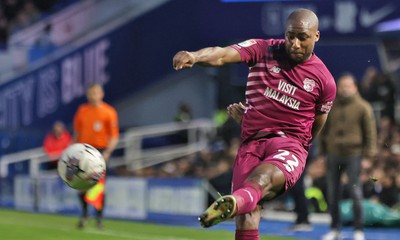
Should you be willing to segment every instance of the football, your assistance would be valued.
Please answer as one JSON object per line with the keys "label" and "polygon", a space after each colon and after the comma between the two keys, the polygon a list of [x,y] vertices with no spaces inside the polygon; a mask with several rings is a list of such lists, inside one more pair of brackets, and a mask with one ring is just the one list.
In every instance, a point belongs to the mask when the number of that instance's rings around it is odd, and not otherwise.
{"label": "football", "polygon": [[106,164],[104,159],[101,154],[97,149],[92,146],[88,144],[76,143],[71,145],[66,149],[62,153],[57,166],[58,173],[62,180],[70,187],[79,190],[88,190],[93,186],[104,176],[106,169]]}

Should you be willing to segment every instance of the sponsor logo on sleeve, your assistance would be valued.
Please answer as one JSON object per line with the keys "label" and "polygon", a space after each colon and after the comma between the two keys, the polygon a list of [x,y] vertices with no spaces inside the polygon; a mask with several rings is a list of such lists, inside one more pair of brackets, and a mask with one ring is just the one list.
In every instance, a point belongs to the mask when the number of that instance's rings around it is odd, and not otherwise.
{"label": "sponsor logo on sleeve", "polygon": [[242,42],[238,44],[238,46],[243,47],[249,47],[257,43],[254,39],[249,39],[251,40],[247,40]]}
{"label": "sponsor logo on sleeve", "polygon": [[321,110],[319,111],[327,113],[330,112],[331,109],[333,105],[333,101],[330,101],[325,103],[321,106]]}

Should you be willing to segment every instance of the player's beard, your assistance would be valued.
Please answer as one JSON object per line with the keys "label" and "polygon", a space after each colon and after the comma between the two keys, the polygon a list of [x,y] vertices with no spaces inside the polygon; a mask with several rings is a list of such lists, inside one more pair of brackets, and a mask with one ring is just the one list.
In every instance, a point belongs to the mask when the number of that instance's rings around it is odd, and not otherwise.
{"label": "player's beard", "polygon": [[309,55],[302,53],[297,53],[290,51],[292,50],[287,50],[287,54],[288,54],[290,59],[295,62],[297,63],[301,63],[307,60],[308,58],[309,60],[310,55]]}

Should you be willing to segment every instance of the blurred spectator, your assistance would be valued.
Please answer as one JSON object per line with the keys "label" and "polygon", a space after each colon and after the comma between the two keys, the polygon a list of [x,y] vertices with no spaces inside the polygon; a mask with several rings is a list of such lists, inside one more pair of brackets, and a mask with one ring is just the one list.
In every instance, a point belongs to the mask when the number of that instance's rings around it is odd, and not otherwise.
{"label": "blurred spectator", "polygon": [[[231,190],[232,170],[232,166],[234,159],[230,158],[226,156],[221,156],[216,162],[213,166],[209,166],[207,170],[208,174],[207,175],[209,182],[214,188],[218,192],[223,195],[225,194],[229,194]],[[211,204],[215,199],[210,196],[209,197],[208,203]]]}
{"label": "blurred spectator", "polygon": [[228,114],[225,106],[221,106],[214,112],[213,116],[213,120],[217,127],[221,127],[222,126],[229,120],[229,116]]}
{"label": "blurred spectator", "polygon": [[207,170],[208,166],[212,164],[214,157],[212,152],[207,148],[208,149],[204,149],[196,154],[196,157],[194,165],[194,176],[200,177],[201,178],[205,178],[207,173]]}
{"label": "blurred spectator", "polygon": [[398,202],[392,207],[396,210],[400,212],[400,174],[397,174],[395,177],[395,181],[398,193]]}
{"label": "blurred spectator", "polygon": [[379,119],[377,128],[378,132],[377,140],[378,142],[378,147],[381,148],[386,148],[390,146],[388,144],[390,143],[392,135],[394,128],[394,122],[388,117],[383,117]]}
{"label": "blurred spectator", "polygon": [[29,22],[32,23],[33,23],[39,20],[40,18],[40,12],[35,4],[33,0],[25,0],[23,5],[22,10],[27,17]]}
{"label": "blurred spectator", "polygon": [[51,25],[49,22],[43,30],[43,32],[33,45],[31,47],[29,50],[29,62],[31,63],[45,56],[46,56],[56,49],[56,47],[54,43],[53,42],[51,35]]}
{"label": "blurred spectator", "polygon": [[64,123],[60,121],[56,121],[53,125],[52,129],[45,137],[43,144],[43,148],[47,155],[49,160],[54,160],[46,164],[48,170],[56,168],[58,159],[60,156],[63,150],[65,149],[71,144],[72,138],[70,134],[65,127]]}
{"label": "blurred spectator", "polygon": [[225,144],[229,144],[233,141],[235,141],[238,139],[240,140],[241,129],[240,125],[231,118],[229,118],[224,124],[218,127],[218,134]]}
{"label": "blurred spectator", "polygon": [[343,173],[347,174],[348,183],[351,187],[350,195],[353,201],[354,225],[354,240],[365,240],[363,228],[362,188],[360,178],[362,160],[366,159],[370,160],[374,157],[376,148],[376,124],[375,119],[371,105],[359,95],[356,81],[353,75],[346,73],[339,78],[337,84],[337,97],[324,129],[321,134],[321,154],[327,156],[328,203],[332,220],[331,225],[331,229],[327,234],[323,236],[322,240],[333,240],[341,238],[341,219],[339,206],[342,192],[342,179]]}
{"label": "blurred spectator", "polygon": [[[363,197],[363,199],[366,199],[371,200],[375,202],[379,202],[379,190],[372,179],[372,169],[368,168],[369,169],[363,169],[362,168],[360,177],[361,181]],[[349,183],[349,179],[348,175],[343,175],[342,179],[343,187],[344,185],[343,190],[342,199],[351,199],[351,194],[353,186]]]}
{"label": "blurred spectator", "polygon": [[[206,178],[211,179],[213,179],[229,171],[230,169],[230,164],[233,163],[233,160],[225,156],[221,156],[215,160],[212,165],[206,167],[208,168],[206,172]],[[230,185],[230,180],[232,179],[227,179],[229,180],[224,182],[229,184],[227,185]],[[224,193],[229,193],[230,189],[226,192]]]}
{"label": "blurred spectator", "polygon": [[186,103],[181,103],[179,106],[178,110],[175,116],[174,117],[174,121],[179,122],[187,122],[191,121],[193,117],[192,115],[192,111],[190,105]]}
{"label": "blurred spectator", "polygon": [[40,14],[33,1],[29,0],[24,0],[26,1],[18,1],[19,3],[18,7],[19,7],[16,11],[16,16],[12,18],[14,20],[11,22],[10,29],[10,34],[13,34],[24,29],[29,26],[40,18]]}
{"label": "blurred spectator", "polygon": [[20,11],[22,9],[23,3],[21,0],[5,0],[3,1],[2,2],[2,6],[5,17],[9,20],[13,20],[17,15]]}
{"label": "blurred spectator", "polygon": [[52,11],[53,8],[57,8],[57,5],[67,5],[72,3],[77,0],[2,0],[0,3],[0,48],[2,44],[5,49],[9,35],[17,32],[31,25],[41,19],[43,15],[47,14],[47,12]]}
{"label": "blurred spectator", "polygon": [[[378,201],[378,192],[376,191],[375,184],[372,178],[373,178],[373,167],[371,163],[371,161],[364,161],[362,162],[361,179],[362,186],[363,191],[363,195],[364,199],[370,199],[368,200]],[[350,187],[352,186],[347,186]]]}
{"label": "blurred spectator", "polygon": [[[392,124],[391,132],[390,132],[391,134],[389,135],[390,137],[386,143],[384,143],[383,147],[390,148],[390,150],[393,154],[397,156],[397,157],[400,156],[400,133],[399,126],[394,126],[394,124]],[[400,161],[398,161],[396,162],[400,164]]]}
{"label": "blurred spectator", "polygon": [[7,38],[8,34],[8,21],[5,17],[3,13],[1,7],[0,9],[0,49],[5,49],[6,47]]}
{"label": "blurred spectator", "polygon": [[[322,194],[322,200],[325,202],[327,198],[327,186],[326,171],[327,173],[326,166],[326,162],[324,157],[318,157],[315,159],[310,163],[309,164],[307,168],[307,175],[310,182],[311,183],[309,185],[313,188],[320,190]],[[327,210],[318,205],[318,199],[312,199],[308,198],[311,200],[311,204],[313,205],[313,210],[317,212],[322,212]]]}
{"label": "blurred spectator", "polygon": [[299,179],[296,183],[287,193],[293,198],[294,204],[294,211],[296,214],[296,220],[294,224],[290,230],[295,231],[312,231],[312,226],[309,219],[309,204],[307,198],[306,198],[304,177],[307,173],[307,168],[312,159],[312,155],[310,150],[309,156],[307,157],[305,170],[302,174]]}
{"label": "blurred spectator", "polygon": [[363,79],[361,83],[361,93],[363,97],[373,105],[375,112],[377,116],[378,120],[382,117],[388,117],[392,120],[396,119],[395,118],[394,109],[395,111],[395,92],[396,94],[395,86],[392,81],[388,74],[382,73],[378,71],[375,67],[370,67],[366,69]]}
{"label": "blurred spectator", "polygon": [[52,25],[49,22],[43,30],[43,34],[39,37],[35,43],[35,46],[39,47],[44,48],[54,47],[54,44],[52,39],[51,36]]}
{"label": "blurred spectator", "polygon": [[[239,145],[240,144],[241,138],[240,139],[241,133],[241,127],[235,119],[229,117],[229,115],[227,111],[227,108],[225,107],[220,106],[213,116],[213,120],[217,127],[217,134],[219,139],[223,141],[224,144],[229,145],[230,145],[232,141],[239,141]],[[235,152],[233,157],[236,157],[236,152]]]}
{"label": "blurred spectator", "polygon": [[371,100],[375,98],[373,91],[372,86],[379,73],[378,69],[372,65],[365,70],[363,78],[361,79],[360,88],[359,90],[362,96],[368,101],[373,101]]}
{"label": "blurred spectator", "polygon": [[29,17],[22,11],[18,13],[14,21],[12,21],[10,26],[9,29],[9,33],[11,34],[15,34],[15,33],[20,31],[29,26],[32,23],[29,21]]}
{"label": "blurred spectator", "polygon": [[389,75],[385,74],[381,73],[383,74],[379,74],[376,82],[374,86],[377,92],[378,99],[376,100],[382,105],[381,116],[384,117],[388,117],[392,120],[394,121],[395,117],[395,94],[396,92],[395,87]]}
{"label": "blurred spectator", "polygon": [[[184,124],[189,123],[192,119],[193,117],[191,108],[189,104],[185,103],[181,103],[178,107],[177,111],[173,119],[175,122]],[[188,143],[188,138],[189,130],[181,130],[177,132],[175,133],[177,134],[172,135],[169,140],[171,144],[183,144]]]}
{"label": "blurred spectator", "polygon": [[396,185],[395,176],[394,176],[390,174],[385,174],[381,177],[383,178],[376,182],[381,184],[381,188],[379,193],[379,202],[389,207],[393,207],[398,201],[398,198],[399,190]]}

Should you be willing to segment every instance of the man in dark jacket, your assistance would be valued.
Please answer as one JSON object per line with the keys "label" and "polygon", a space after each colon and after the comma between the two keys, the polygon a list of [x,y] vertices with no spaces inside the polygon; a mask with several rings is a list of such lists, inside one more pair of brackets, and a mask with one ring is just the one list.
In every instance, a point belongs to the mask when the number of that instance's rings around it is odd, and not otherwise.
{"label": "man in dark jacket", "polygon": [[376,153],[376,139],[377,131],[375,118],[371,105],[360,96],[355,79],[351,74],[346,73],[339,78],[337,84],[337,97],[325,127],[321,135],[321,146],[320,153],[327,157],[328,202],[332,219],[331,226],[331,231],[324,235],[323,240],[331,240],[340,239],[341,222],[340,218],[339,205],[341,197],[341,177],[342,173],[346,172],[351,190],[351,197],[353,201],[354,221],[354,240],[364,240],[365,238],[363,231],[362,188],[360,179],[361,167],[361,161],[370,159]]}

